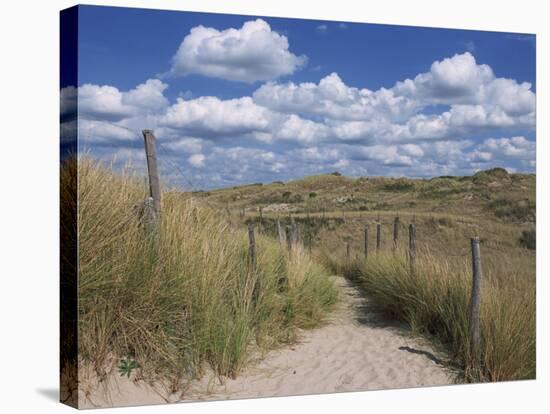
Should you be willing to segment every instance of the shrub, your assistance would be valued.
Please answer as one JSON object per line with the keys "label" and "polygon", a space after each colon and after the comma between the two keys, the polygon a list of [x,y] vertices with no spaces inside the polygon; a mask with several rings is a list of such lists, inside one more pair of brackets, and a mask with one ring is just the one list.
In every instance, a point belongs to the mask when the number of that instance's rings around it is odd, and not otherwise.
{"label": "shrub", "polygon": [[309,198],[315,198],[317,195],[317,193],[315,192],[310,192],[309,194]]}
{"label": "shrub", "polygon": [[400,179],[393,182],[385,183],[383,186],[383,190],[388,191],[395,191],[402,192],[414,190],[415,187],[413,183],[403,179]]}
{"label": "shrub", "polygon": [[536,250],[536,229],[532,229],[530,230],[523,230],[519,240],[520,241],[520,245],[525,248],[531,250]]}
{"label": "shrub", "polygon": [[492,201],[488,204],[488,208],[494,212],[495,216],[506,220],[517,221],[535,221],[536,202],[528,200],[514,200],[502,197]]}

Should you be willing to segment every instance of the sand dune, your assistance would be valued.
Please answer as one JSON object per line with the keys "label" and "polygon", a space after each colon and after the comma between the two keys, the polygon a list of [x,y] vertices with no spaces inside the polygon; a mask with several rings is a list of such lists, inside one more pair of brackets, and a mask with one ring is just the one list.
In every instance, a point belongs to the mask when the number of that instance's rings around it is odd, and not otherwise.
{"label": "sand dune", "polygon": [[311,394],[442,385],[454,383],[454,374],[443,366],[446,356],[438,353],[424,341],[412,337],[405,328],[389,323],[369,307],[368,301],[361,297],[356,288],[343,278],[337,277],[336,282],[342,289],[342,302],[327,325],[319,329],[301,332],[300,342],[296,345],[267,353],[264,358],[243,371],[236,379],[225,379],[223,385],[216,376],[206,376],[201,380],[193,383],[184,394],[170,394],[159,386],[153,387],[114,375],[108,398],[101,388],[88,387],[88,397],[81,400],[83,407],[122,405],[153,404],[167,402],[228,399]]}

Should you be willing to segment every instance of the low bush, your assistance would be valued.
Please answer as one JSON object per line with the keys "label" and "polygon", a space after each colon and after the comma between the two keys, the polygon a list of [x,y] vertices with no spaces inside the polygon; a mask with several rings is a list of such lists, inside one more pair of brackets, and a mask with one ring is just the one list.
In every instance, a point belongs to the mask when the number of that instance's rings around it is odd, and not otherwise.
{"label": "low bush", "polygon": [[536,250],[536,229],[532,229],[530,230],[523,230],[519,240],[520,241],[520,245],[525,248],[531,250]]}

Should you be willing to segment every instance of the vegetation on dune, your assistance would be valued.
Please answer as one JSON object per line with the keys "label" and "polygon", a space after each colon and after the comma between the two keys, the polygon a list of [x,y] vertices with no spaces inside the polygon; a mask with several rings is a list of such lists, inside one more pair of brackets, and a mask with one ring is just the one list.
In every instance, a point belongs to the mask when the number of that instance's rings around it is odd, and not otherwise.
{"label": "vegetation on dune", "polygon": [[536,229],[530,229],[528,230],[523,230],[519,240],[520,241],[520,245],[525,248],[531,250],[536,250]]}
{"label": "vegetation on dune", "polygon": [[[181,193],[169,192],[164,195],[158,235],[147,233],[139,221],[135,208],[148,195],[145,183],[128,174],[117,174],[88,159],[81,158],[77,169],[71,167],[71,173],[78,173],[79,307],[79,353],[82,364],[92,365],[101,376],[104,371],[106,362],[113,356],[133,361],[144,378],[171,380],[174,386],[182,386],[184,381],[200,376],[208,365],[219,375],[235,376],[246,363],[253,348],[269,349],[295,340],[297,329],[317,326],[337,299],[337,293],[325,269],[311,260],[308,254],[298,248],[291,254],[271,238],[257,233],[257,273],[253,273],[249,266],[247,233],[244,228],[234,229],[217,211],[204,207]],[[257,278],[259,288],[254,292]]]}
{"label": "vegetation on dune", "polygon": [[481,341],[480,354],[476,356],[470,354],[468,313],[471,288],[471,264],[468,258],[452,259],[439,256],[425,251],[418,256],[416,271],[411,273],[405,252],[393,253],[389,252],[371,255],[367,261],[357,259],[347,262],[340,257],[329,256],[325,259],[332,269],[355,281],[378,306],[390,316],[408,323],[415,332],[426,335],[445,347],[458,367],[464,368],[464,379],[471,382],[484,381],[499,381],[535,378],[536,369],[535,273],[532,264],[532,256],[527,253],[513,259],[505,253],[484,255],[483,266],[481,324]]}
{"label": "vegetation on dune", "polygon": [[527,199],[516,200],[505,197],[499,197],[488,204],[488,209],[494,212],[495,216],[510,221],[534,222],[535,219],[536,205],[535,201],[531,201]]}
{"label": "vegetation on dune", "polygon": [[[420,179],[381,177],[364,177],[352,178],[337,174],[322,174],[289,181],[284,184],[279,182],[257,186],[239,186],[228,189],[213,190],[205,195],[212,204],[239,211],[244,207],[272,207],[264,213],[291,211],[295,213],[342,211],[413,211],[417,213],[440,212],[462,214],[466,211],[475,215],[491,216],[502,222],[526,223],[534,220],[536,177],[532,174],[511,174],[499,167],[491,170],[481,171],[472,176],[442,176],[429,179]],[[498,205],[501,199],[509,200],[509,207]]]}

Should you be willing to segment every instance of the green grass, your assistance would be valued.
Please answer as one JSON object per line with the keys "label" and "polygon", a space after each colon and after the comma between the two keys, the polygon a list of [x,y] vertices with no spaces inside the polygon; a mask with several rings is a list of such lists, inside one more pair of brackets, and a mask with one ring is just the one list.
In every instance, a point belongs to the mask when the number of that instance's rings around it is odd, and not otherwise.
{"label": "green grass", "polygon": [[[100,376],[105,374],[106,362],[113,358],[131,357],[143,378],[169,380],[175,386],[181,386],[188,380],[200,377],[209,366],[219,375],[235,376],[246,364],[253,349],[270,349],[295,340],[298,328],[311,328],[320,325],[337,299],[337,293],[325,269],[314,263],[304,251],[298,249],[290,256],[284,247],[267,236],[257,235],[257,273],[253,275],[248,266],[248,239],[244,227],[234,228],[217,212],[201,205],[187,194],[168,192],[164,194],[158,237],[148,234],[138,220],[136,208],[148,194],[144,180],[125,173],[117,174],[88,159],[81,158],[77,169],[67,165],[62,174],[78,174],[79,306],[79,355],[81,364],[93,366]],[[73,189],[62,187],[62,193],[68,193]],[[259,290],[253,294],[258,279]]]}
{"label": "green grass", "polygon": [[464,380],[472,382],[483,381],[502,381],[535,378],[536,362],[535,273],[528,265],[532,260],[528,252],[522,257],[511,258],[505,254],[490,253],[482,247],[483,266],[481,325],[482,338],[480,355],[471,355],[468,331],[468,310],[471,287],[471,265],[468,257],[449,259],[426,252],[419,255],[416,271],[411,273],[405,252],[372,254],[368,261],[358,259],[347,263],[337,258],[327,259],[334,271],[338,271],[356,282],[365,293],[389,316],[407,322],[415,332],[429,337],[446,348],[457,366],[464,370]]}

